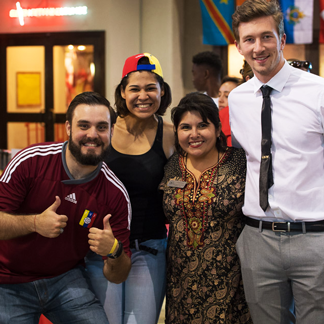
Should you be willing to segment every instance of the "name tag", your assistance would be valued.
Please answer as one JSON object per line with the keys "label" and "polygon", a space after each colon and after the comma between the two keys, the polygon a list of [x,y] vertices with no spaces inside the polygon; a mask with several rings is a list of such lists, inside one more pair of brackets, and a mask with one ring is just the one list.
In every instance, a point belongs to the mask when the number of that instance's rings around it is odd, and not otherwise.
{"label": "name tag", "polygon": [[169,180],[167,184],[168,187],[180,188],[184,188],[186,186],[187,182],[178,180]]}

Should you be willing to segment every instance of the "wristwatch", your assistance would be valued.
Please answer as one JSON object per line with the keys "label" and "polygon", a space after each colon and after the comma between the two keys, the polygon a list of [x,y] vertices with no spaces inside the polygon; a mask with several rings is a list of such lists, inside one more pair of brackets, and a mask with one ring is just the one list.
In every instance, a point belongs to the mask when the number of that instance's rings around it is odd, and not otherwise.
{"label": "wristwatch", "polygon": [[118,241],[118,248],[115,249],[113,253],[108,254],[107,257],[112,259],[116,259],[122,254],[123,250],[123,245],[121,241]]}

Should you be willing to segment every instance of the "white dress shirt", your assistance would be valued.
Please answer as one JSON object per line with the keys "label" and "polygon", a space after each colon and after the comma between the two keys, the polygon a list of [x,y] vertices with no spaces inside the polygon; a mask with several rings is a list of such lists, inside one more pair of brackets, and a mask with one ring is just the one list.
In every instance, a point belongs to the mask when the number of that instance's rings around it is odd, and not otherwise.
{"label": "white dress shirt", "polygon": [[274,89],[271,93],[272,123],[272,161],[274,185],[269,189],[269,207],[264,213],[259,204],[259,178],[261,155],[261,121],[262,95],[260,88],[263,84],[255,77],[236,88],[229,95],[230,120],[233,146],[241,147],[245,150],[247,159],[247,172],[245,198],[243,213],[249,217],[271,221],[311,221],[324,220],[324,152],[323,135],[324,113],[324,79],[320,77],[292,67],[286,61],[283,68],[266,84]]}

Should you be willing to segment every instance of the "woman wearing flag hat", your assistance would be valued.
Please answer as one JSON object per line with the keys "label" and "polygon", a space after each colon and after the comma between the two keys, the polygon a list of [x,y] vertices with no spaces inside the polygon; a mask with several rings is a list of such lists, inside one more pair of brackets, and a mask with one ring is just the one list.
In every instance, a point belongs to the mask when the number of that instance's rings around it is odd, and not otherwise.
{"label": "woman wearing flag hat", "polygon": [[167,233],[165,223],[165,218],[162,207],[162,194],[157,188],[162,179],[164,166],[174,151],[174,139],[173,126],[163,121],[162,116],[171,102],[171,93],[169,85],[163,79],[163,73],[159,62],[156,57],[148,53],[143,53],[126,58],[122,74],[122,79],[115,91],[115,101],[118,117],[115,125],[109,154],[106,161],[109,167],[124,184],[130,196],[132,207],[132,216],[130,240],[130,246],[132,253],[132,268],[126,282],[118,285],[107,282],[102,275],[100,266],[95,266],[96,262],[103,262],[93,255],[86,260],[88,270],[94,290],[104,306],[110,324],[152,324],[157,323],[165,294],[166,260],[165,254]]}

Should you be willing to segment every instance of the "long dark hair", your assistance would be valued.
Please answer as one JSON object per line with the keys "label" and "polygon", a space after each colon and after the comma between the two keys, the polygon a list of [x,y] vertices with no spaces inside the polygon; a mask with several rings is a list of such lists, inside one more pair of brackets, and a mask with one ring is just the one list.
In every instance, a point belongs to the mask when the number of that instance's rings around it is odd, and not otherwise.
{"label": "long dark hair", "polygon": [[[219,111],[212,98],[202,93],[198,92],[193,92],[188,94],[180,100],[179,105],[171,109],[171,119],[174,125],[175,131],[175,145],[177,152],[183,156],[187,153],[182,149],[179,143],[177,131],[179,125],[181,121],[184,114],[189,111],[197,111],[205,123],[208,123],[208,119],[214,126],[217,131],[220,127]],[[226,137],[222,131],[216,141],[216,147],[219,152],[224,152],[227,147],[227,141]]]}

